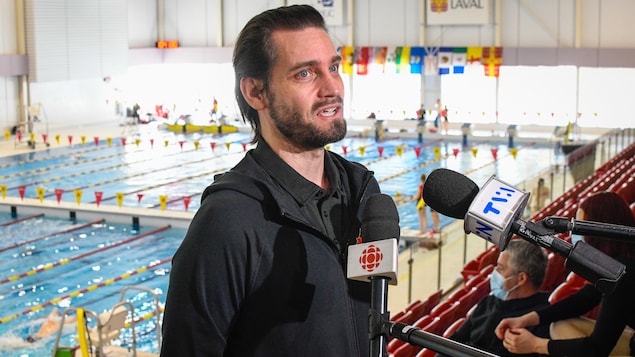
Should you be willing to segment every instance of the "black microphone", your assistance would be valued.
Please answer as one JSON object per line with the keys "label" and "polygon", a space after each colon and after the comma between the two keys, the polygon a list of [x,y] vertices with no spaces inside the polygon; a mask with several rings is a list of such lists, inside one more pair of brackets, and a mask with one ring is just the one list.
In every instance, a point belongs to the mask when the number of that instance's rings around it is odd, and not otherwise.
{"label": "black microphone", "polygon": [[635,227],[600,222],[580,220],[574,218],[570,219],[563,217],[551,216],[543,219],[542,224],[546,227],[552,229],[556,232],[563,233],[570,232],[574,234],[600,236],[607,239],[628,242],[632,242],[635,237]]}
{"label": "black microphone", "polygon": [[523,221],[520,217],[530,195],[493,177],[490,178],[479,192],[477,185],[467,177],[457,172],[446,169],[436,169],[429,174],[425,183],[424,200],[430,207],[444,215],[465,220],[464,229],[466,233],[473,233],[497,245],[504,251],[513,233],[532,243],[552,251],[566,258],[565,266],[589,281],[606,294],[611,292],[626,271],[626,266],[584,242],[577,242],[575,246],[551,234],[554,232],[537,223]]}
{"label": "black microphone", "polygon": [[388,284],[397,285],[398,251],[398,240],[400,235],[399,216],[395,203],[390,196],[380,193],[369,196],[364,208],[361,225],[361,233],[362,243],[348,246],[347,277],[352,280],[371,281],[371,299],[369,315],[369,326],[370,356],[377,356],[382,357],[387,355],[386,345],[387,337],[383,332],[383,323],[389,320],[389,313],[387,308]]}

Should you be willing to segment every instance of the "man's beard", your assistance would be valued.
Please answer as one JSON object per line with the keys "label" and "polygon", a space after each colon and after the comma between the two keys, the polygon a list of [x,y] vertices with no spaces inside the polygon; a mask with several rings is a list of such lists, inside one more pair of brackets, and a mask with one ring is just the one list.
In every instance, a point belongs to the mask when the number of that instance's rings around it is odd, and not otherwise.
{"label": "man's beard", "polygon": [[[300,112],[289,107],[282,103],[276,103],[275,95],[271,94],[268,99],[270,104],[270,115],[275,126],[293,146],[306,150],[310,150],[324,147],[325,145],[339,141],[345,137],[347,128],[346,123],[342,118],[331,120],[329,127],[325,129],[317,126],[311,121],[304,117]],[[312,112],[314,112],[326,103],[321,103],[316,105],[312,108]],[[341,103],[342,99],[338,97],[334,102]]]}

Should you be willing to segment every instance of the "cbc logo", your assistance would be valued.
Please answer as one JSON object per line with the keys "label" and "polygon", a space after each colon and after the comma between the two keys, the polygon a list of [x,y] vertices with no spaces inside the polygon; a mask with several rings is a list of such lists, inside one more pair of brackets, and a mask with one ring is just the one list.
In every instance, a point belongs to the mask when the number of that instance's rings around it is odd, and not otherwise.
{"label": "cbc logo", "polygon": [[363,250],[361,256],[359,257],[359,261],[363,269],[369,272],[373,272],[377,268],[378,268],[383,258],[383,254],[379,248],[373,245],[369,245],[366,249]]}

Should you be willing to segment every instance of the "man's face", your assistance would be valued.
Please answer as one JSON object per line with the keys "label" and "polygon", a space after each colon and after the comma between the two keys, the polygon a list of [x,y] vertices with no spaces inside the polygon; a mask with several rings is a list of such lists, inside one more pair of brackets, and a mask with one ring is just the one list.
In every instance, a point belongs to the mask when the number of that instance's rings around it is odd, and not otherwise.
{"label": "man's face", "polygon": [[510,265],[510,255],[504,251],[500,253],[498,259],[496,269],[503,277],[505,280],[503,287],[507,292],[514,287],[518,282],[514,277],[515,273]]}
{"label": "man's face", "polygon": [[296,31],[277,31],[272,34],[273,43],[277,49],[277,56],[272,69],[272,73],[267,94],[268,109],[264,119],[271,120],[274,127],[279,131],[281,139],[302,150],[309,150],[323,147],[327,144],[341,140],[346,135],[346,123],[343,118],[343,83],[339,74],[340,58],[326,32],[318,28],[309,28]]}

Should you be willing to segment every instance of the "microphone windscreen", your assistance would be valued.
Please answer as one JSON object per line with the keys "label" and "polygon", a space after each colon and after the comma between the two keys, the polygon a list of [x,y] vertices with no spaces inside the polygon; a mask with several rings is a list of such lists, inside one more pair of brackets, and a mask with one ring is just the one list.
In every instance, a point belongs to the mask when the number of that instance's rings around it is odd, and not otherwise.
{"label": "microphone windscreen", "polygon": [[432,171],[428,176],[424,184],[424,202],[436,211],[447,216],[459,219],[464,219],[471,203],[477,195],[479,191],[478,186],[470,179],[464,175],[448,169],[440,168]]}
{"label": "microphone windscreen", "polygon": [[398,240],[400,236],[399,217],[397,209],[392,197],[385,194],[377,193],[370,196],[367,200],[363,212],[361,227],[361,236],[364,242],[368,242],[386,239],[396,238]]}

